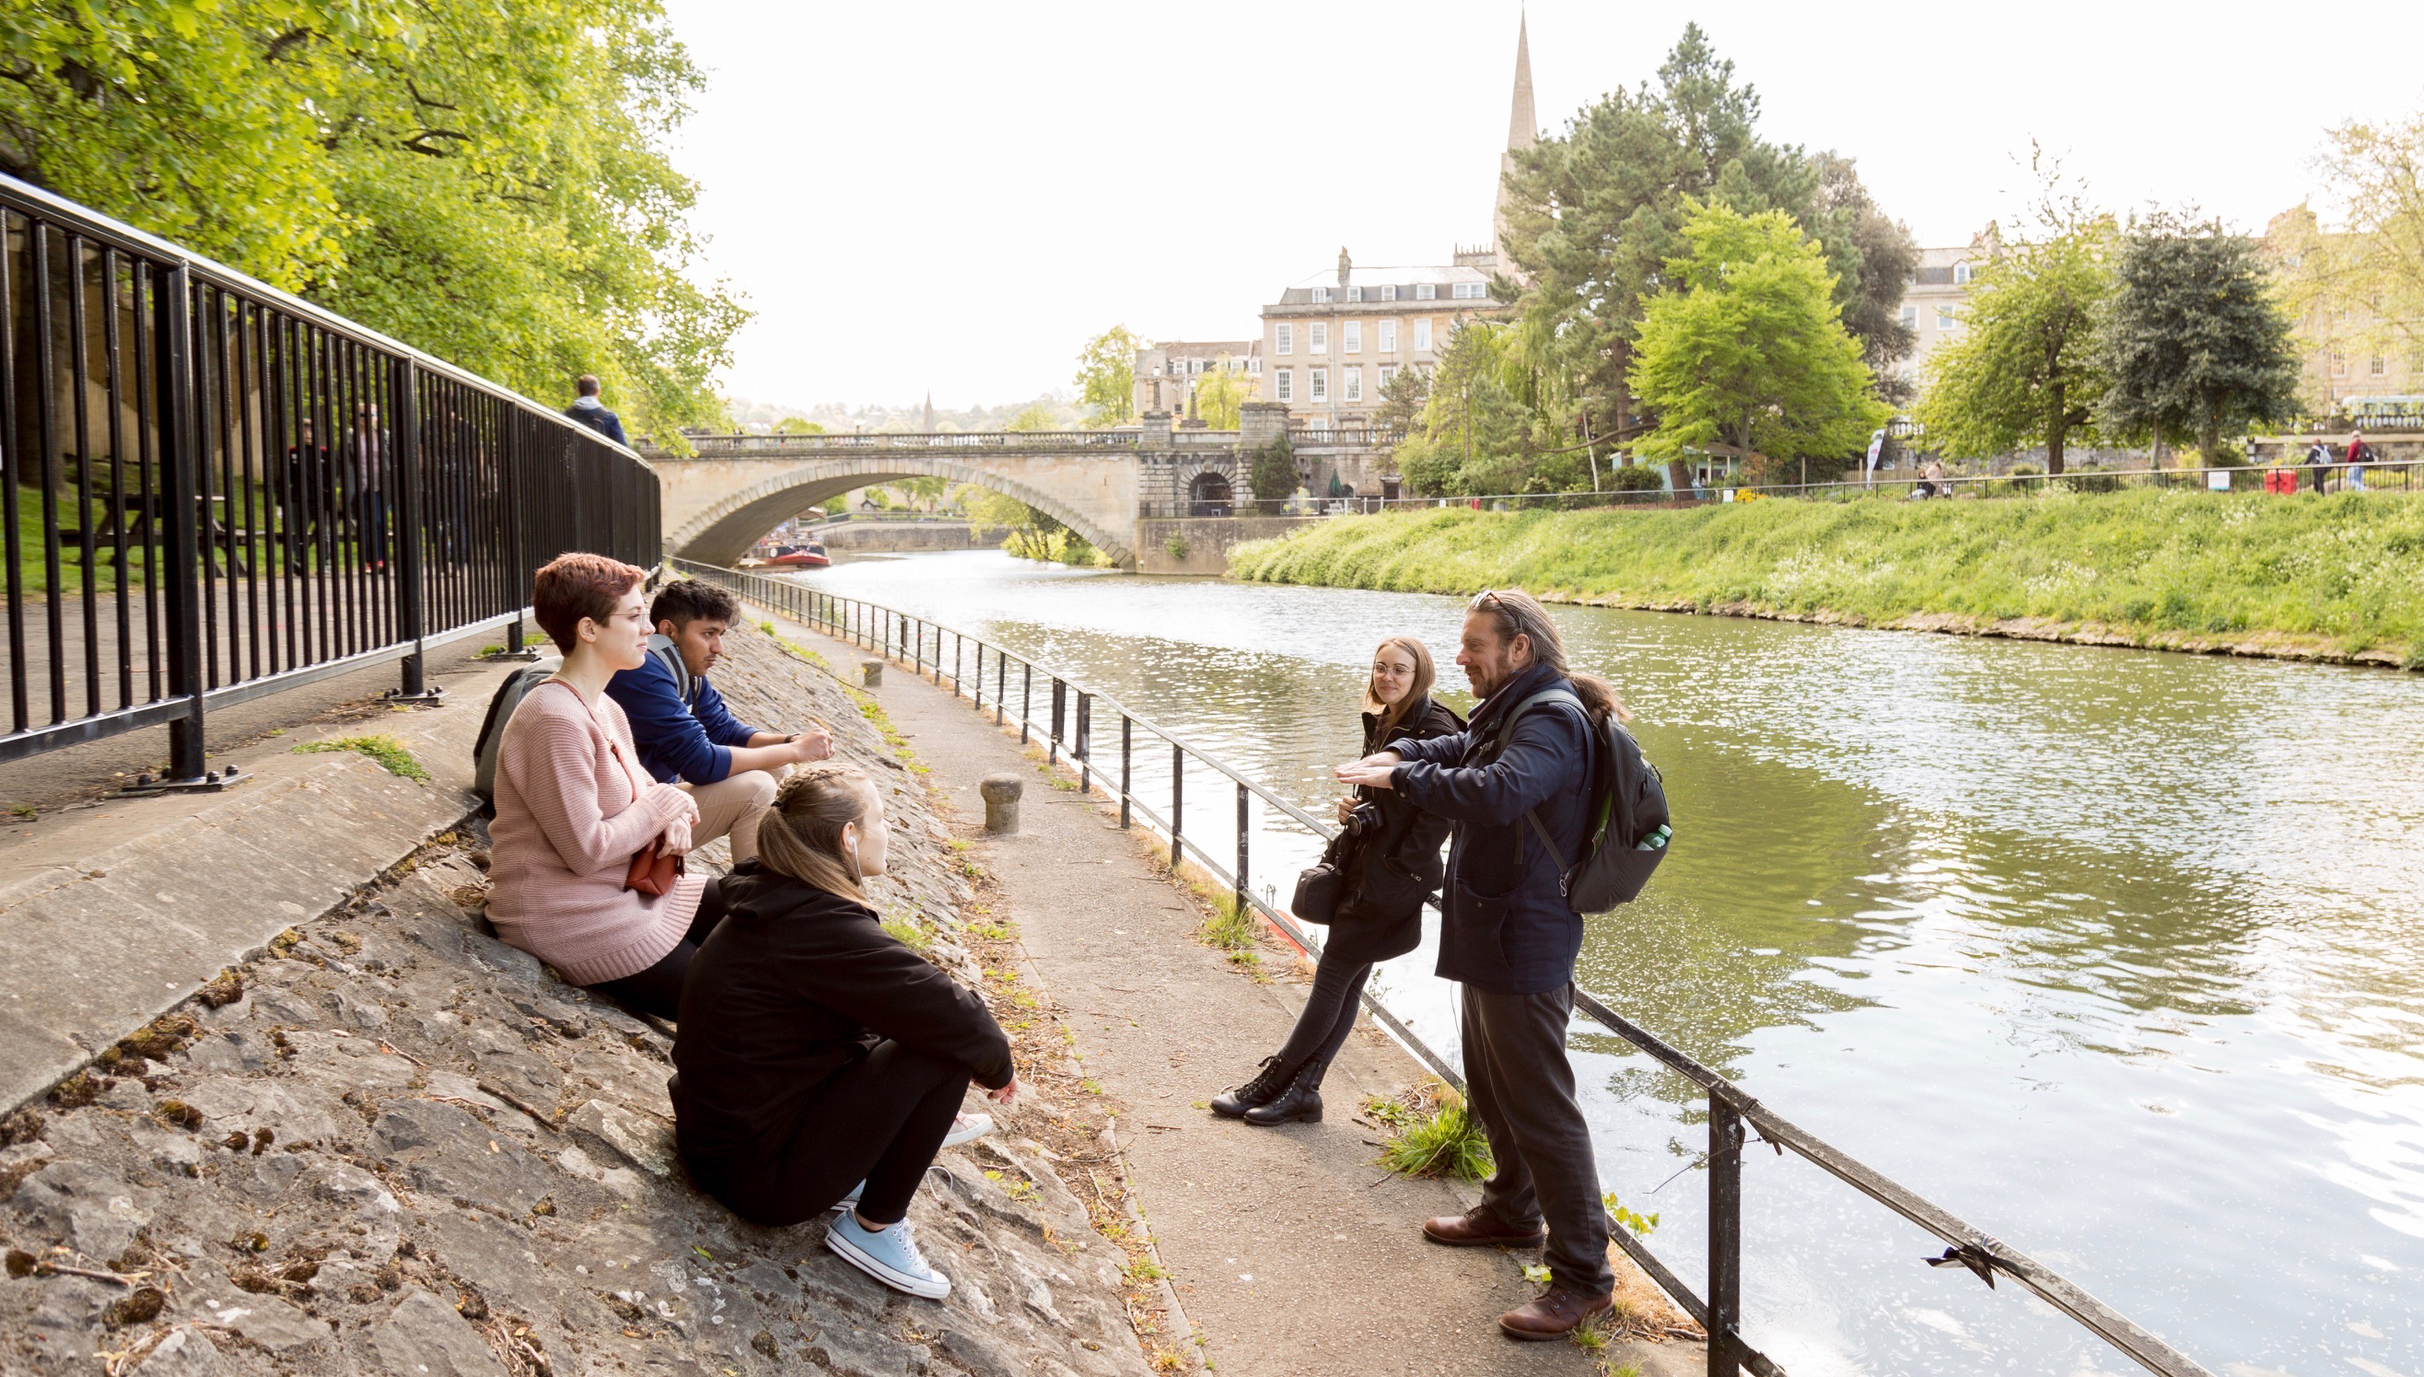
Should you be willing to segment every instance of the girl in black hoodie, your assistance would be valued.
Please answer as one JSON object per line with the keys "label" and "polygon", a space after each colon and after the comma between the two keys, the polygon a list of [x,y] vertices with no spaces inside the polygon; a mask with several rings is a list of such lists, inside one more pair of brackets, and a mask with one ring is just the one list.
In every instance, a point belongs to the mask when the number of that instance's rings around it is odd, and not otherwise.
{"label": "girl in black hoodie", "polygon": [[[1350,833],[1333,854],[1345,872],[1345,888],[1320,957],[1309,1002],[1286,1043],[1250,1081],[1210,1101],[1214,1112],[1259,1125],[1321,1120],[1319,1089],[1327,1068],[1354,1026],[1362,991],[1374,964],[1412,950],[1419,944],[1422,901],[1442,882],[1441,850],[1451,825],[1447,819],[1415,809],[1395,791],[1359,787],[1355,796],[1339,800],[1338,816]],[[1376,649],[1365,696],[1363,718],[1366,756],[1389,748],[1391,743],[1450,734],[1464,729],[1463,720],[1428,696],[1435,680],[1434,661],[1424,644],[1411,637],[1391,637]]]}
{"label": "girl in black hoodie", "polygon": [[817,762],[788,779],[762,822],[758,856],[722,883],[728,913],[694,958],[683,992],[669,1087],[681,1156],[695,1181],[742,1217],[773,1228],[797,1224],[837,1206],[848,1207],[826,1238],[832,1251],[897,1289],[938,1300],[950,1282],[919,1255],[906,1220],[908,1204],[947,1135],[972,1078],[1005,1106],[1017,1091],[1009,1041],[977,996],[884,931],[860,888],[863,878],[884,873],[886,834],[882,799],[864,773],[844,765]]}

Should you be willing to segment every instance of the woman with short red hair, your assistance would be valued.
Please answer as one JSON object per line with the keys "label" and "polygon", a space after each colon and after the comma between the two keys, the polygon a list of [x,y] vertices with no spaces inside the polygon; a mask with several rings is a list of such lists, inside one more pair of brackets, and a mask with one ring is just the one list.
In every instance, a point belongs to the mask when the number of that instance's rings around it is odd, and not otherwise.
{"label": "woman with short red hair", "polygon": [[651,846],[678,856],[689,849],[697,811],[689,795],[642,772],[625,713],[603,690],[616,672],[641,666],[650,630],[641,594],[646,571],[596,554],[565,554],[538,570],[532,598],[535,618],[564,655],[559,671],[523,697],[503,732],[497,761],[489,917],[502,939],[550,964],[570,982],[598,990],[643,1013],[675,1018],[691,955],[723,914],[721,896],[712,880],[677,876],[660,896],[629,887],[634,858]]}

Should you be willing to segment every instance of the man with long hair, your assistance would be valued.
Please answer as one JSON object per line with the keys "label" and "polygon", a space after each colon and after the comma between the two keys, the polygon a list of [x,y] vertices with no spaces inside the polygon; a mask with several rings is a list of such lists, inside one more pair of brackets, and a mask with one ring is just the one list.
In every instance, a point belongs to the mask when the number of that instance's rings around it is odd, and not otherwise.
{"label": "man with long hair", "polygon": [[1569,670],[1557,630],[1537,600],[1520,592],[1489,592],[1469,603],[1457,658],[1479,700],[1466,731],[1396,744],[1336,770],[1343,783],[1399,792],[1418,808],[1452,821],[1437,974],[1460,985],[1462,1053],[1470,1108],[1483,1127],[1496,1164],[1479,1207],[1424,1223],[1426,1237],[1446,1246],[1535,1246],[1544,1243],[1551,1284],[1540,1297],[1501,1316],[1502,1331],[1518,1339],[1560,1338],[1611,1305],[1614,1279],[1606,1257],[1610,1236],[1592,1149],[1565,1046],[1584,922],[1565,900],[1559,856],[1581,856],[1589,820],[1596,721],[1624,710],[1606,681]]}

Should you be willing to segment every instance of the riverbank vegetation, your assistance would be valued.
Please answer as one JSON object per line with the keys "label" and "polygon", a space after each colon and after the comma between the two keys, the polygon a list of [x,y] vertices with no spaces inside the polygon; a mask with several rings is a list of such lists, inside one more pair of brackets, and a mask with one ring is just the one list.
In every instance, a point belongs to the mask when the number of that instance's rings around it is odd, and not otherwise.
{"label": "riverbank vegetation", "polygon": [[1447,508],[1323,521],[1285,538],[1239,546],[1229,559],[1233,576],[1260,581],[1456,594],[1487,587],[1521,587],[1558,601],[2203,649],[2352,658],[2424,669],[2424,503],[2383,495],[2296,496],[2155,490],[1913,503],[1872,499],[1715,504],[1694,509],[1503,513]]}
{"label": "riverbank vegetation", "polygon": [[1080,567],[1113,567],[1114,562],[1080,535],[1055,518],[1011,497],[973,487],[962,489],[969,521],[980,532],[1001,531],[1003,551],[1020,558]]}

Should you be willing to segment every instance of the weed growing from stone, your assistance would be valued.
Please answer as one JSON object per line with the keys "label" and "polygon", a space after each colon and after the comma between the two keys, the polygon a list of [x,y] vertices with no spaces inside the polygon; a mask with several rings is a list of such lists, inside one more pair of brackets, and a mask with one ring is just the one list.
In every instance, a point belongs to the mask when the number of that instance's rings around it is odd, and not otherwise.
{"label": "weed growing from stone", "polygon": [[325,753],[349,751],[364,755],[395,776],[422,782],[430,780],[429,773],[400,741],[389,734],[335,738],[291,747],[292,753]]}
{"label": "weed growing from stone", "polygon": [[895,914],[883,918],[880,923],[881,929],[913,950],[922,954],[930,950],[933,945],[933,935],[919,920],[915,914],[904,916]]}
{"label": "weed growing from stone", "polygon": [[1491,1172],[1493,1164],[1488,1143],[1461,1095],[1434,1081],[1411,1088],[1393,1100],[1370,1099],[1364,1107],[1366,1117],[1390,1130],[1393,1135],[1383,1147],[1381,1161],[1391,1169],[1406,1175],[1481,1180]]}

